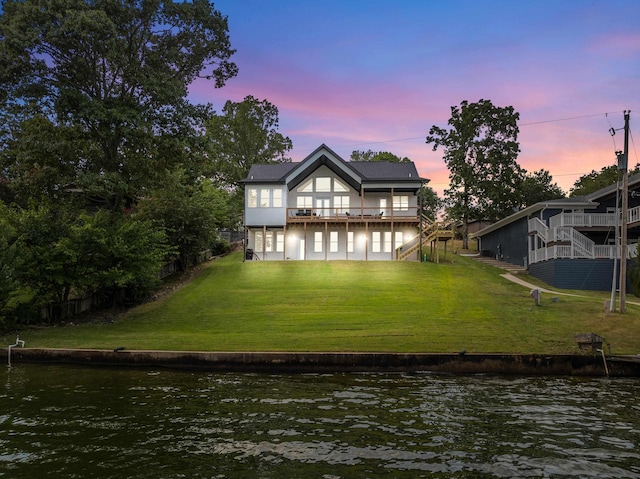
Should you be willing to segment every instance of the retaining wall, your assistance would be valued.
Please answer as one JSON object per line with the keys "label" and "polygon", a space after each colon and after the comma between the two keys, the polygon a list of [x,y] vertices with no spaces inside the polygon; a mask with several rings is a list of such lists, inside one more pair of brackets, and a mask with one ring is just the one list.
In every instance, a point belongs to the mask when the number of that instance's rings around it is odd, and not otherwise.
{"label": "retaining wall", "polygon": [[[546,375],[605,376],[604,363],[600,354],[567,355],[511,354],[483,354],[373,353],[322,352],[310,353],[284,352],[197,352],[122,350],[13,348],[11,352],[11,364],[28,363],[55,363],[97,366],[158,367],[186,369],[193,370],[280,373],[323,372],[410,372],[427,371],[436,373]],[[638,357],[607,357],[610,376],[640,377],[640,362]],[[7,362],[7,349],[0,351],[0,356]]]}

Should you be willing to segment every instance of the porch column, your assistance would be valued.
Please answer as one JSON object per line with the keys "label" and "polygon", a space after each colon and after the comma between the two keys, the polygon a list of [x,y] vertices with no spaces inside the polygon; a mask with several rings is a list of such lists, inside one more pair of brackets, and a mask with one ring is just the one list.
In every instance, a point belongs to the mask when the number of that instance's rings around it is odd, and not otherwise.
{"label": "porch column", "polygon": [[345,250],[346,260],[350,259],[349,258],[349,253],[348,249],[349,241],[349,223],[347,218],[345,225]]}
{"label": "porch column", "polygon": [[[286,223],[283,228],[283,260],[286,260],[286,249],[287,239],[287,228]],[[277,240],[276,238],[276,242],[277,244]]]}
{"label": "porch column", "polygon": [[267,229],[265,224],[263,227],[263,232],[262,251],[262,259],[265,260],[266,260],[266,254],[265,256],[266,250],[266,233]]}

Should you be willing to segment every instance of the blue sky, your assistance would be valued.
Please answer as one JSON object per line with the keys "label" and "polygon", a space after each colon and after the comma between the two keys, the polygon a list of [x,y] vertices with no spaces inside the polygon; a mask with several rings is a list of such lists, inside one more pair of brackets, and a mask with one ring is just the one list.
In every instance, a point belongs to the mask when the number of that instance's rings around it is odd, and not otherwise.
{"label": "blue sky", "polygon": [[[197,81],[191,88],[193,100],[212,103],[219,112],[226,100],[240,101],[247,95],[270,101],[279,108],[280,132],[293,140],[292,160],[299,161],[324,142],[347,160],[353,149],[391,152],[414,159],[422,176],[431,179],[431,186],[440,192],[448,185],[448,172],[439,151],[434,152],[423,141],[432,125],[446,126],[451,106],[486,99],[499,106],[513,106],[520,114],[520,164],[529,171],[546,168],[566,192],[580,175],[614,163],[616,150],[623,147],[621,132],[613,139],[607,130],[623,127],[623,110],[631,110],[631,125],[640,120],[640,2],[634,0],[492,1],[390,1],[222,0],[214,4],[228,19],[239,75],[218,91],[205,81]],[[640,161],[632,143],[630,165]]]}

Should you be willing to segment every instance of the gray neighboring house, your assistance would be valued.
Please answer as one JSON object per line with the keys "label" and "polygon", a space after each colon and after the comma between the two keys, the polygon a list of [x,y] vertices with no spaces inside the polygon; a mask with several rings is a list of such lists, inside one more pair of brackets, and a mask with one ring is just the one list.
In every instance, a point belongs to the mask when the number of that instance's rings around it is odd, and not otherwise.
{"label": "gray neighboring house", "polygon": [[244,181],[245,191],[244,223],[246,232],[245,259],[276,260],[331,260],[335,259],[360,260],[395,260],[405,247],[415,244],[420,232],[421,220],[418,202],[418,193],[425,181],[419,175],[413,162],[394,163],[390,162],[346,162],[324,144],[300,162],[253,165]]}
{"label": "gray neighboring house", "polygon": [[[620,246],[616,244],[616,226],[620,224],[620,214],[616,212],[617,185],[615,184],[585,196],[560,199],[537,203],[476,232],[473,236],[478,239],[479,249],[483,255],[494,257],[513,264],[527,267],[530,274],[553,286],[561,288],[609,291],[612,285],[614,261],[620,259]],[[640,174],[629,177],[627,249],[624,253],[629,270],[635,260],[640,229]]]}

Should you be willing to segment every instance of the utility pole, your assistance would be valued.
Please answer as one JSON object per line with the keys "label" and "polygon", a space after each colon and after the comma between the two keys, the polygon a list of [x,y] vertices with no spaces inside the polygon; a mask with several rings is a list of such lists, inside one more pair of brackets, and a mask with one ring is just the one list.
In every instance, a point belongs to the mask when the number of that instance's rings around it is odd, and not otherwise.
{"label": "utility pole", "polygon": [[624,150],[618,167],[622,173],[622,196],[621,219],[621,239],[620,262],[620,277],[619,281],[620,295],[620,303],[619,309],[621,314],[626,312],[626,302],[627,262],[626,253],[627,245],[628,201],[628,153],[629,131],[629,123],[630,111],[625,110],[624,115],[625,122],[624,131]]}

